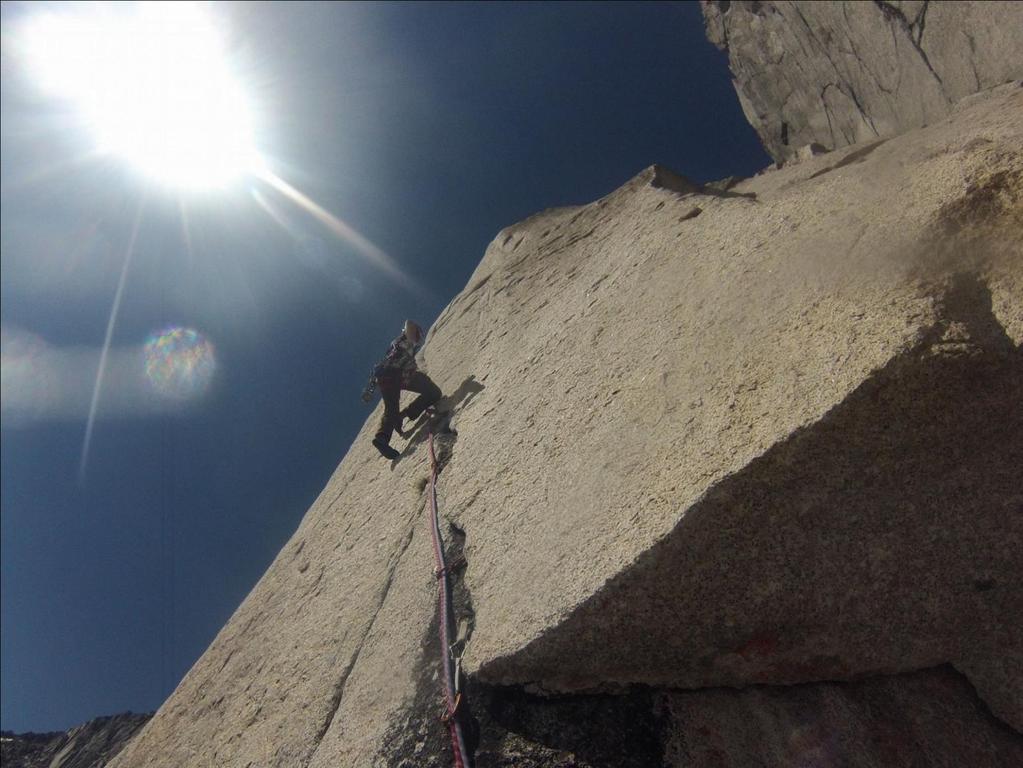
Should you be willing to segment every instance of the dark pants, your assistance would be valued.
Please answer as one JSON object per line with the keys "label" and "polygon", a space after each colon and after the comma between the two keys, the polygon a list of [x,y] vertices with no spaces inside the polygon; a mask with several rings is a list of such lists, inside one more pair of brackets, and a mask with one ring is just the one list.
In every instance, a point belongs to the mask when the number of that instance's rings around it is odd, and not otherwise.
{"label": "dark pants", "polygon": [[[400,373],[378,375],[377,382],[385,407],[376,438],[388,445],[395,427],[399,424],[402,415],[414,422],[428,408],[439,400],[442,394],[440,388],[425,374],[417,370],[404,380]],[[404,411],[400,411],[400,396],[402,389],[420,394]]]}

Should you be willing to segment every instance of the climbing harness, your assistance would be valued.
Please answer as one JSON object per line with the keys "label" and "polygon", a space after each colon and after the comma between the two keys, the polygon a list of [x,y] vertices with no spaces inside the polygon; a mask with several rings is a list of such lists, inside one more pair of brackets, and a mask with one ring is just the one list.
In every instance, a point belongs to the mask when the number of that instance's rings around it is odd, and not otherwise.
{"label": "climbing harness", "polygon": [[461,667],[461,655],[455,656],[450,639],[451,632],[454,624],[451,585],[449,576],[450,570],[445,560],[439,523],[436,483],[438,472],[434,441],[432,424],[428,430],[429,454],[431,464],[430,487],[430,523],[435,559],[435,573],[438,583],[438,618],[441,652],[443,662],[446,711],[441,719],[449,727],[456,768],[471,768],[462,727],[458,714],[464,698],[460,683]]}

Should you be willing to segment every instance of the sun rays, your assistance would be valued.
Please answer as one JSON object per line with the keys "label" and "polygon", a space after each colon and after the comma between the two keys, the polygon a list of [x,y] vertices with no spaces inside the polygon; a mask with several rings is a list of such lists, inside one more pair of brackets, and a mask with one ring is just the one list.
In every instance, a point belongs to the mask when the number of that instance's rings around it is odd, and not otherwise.
{"label": "sun rays", "polygon": [[107,362],[117,318],[142,219],[144,200],[139,203],[120,274],[117,287],[110,311],[89,407],[79,467],[79,480],[84,479],[96,416],[100,401]]}
{"label": "sun rays", "polygon": [[258,172],[258,177],[290,201],[312,216],[339,240],[352,246],[361,257],[372,266],[385,274],[407,290],[414,291],[416,287],[412,280],[400,267],[394,259],[351,226],[325,209],[306,195],[276,175],[264,169]]}
{"label": "sun rays", "polygon": [[[308,216],[357,255],[368,266],[414,295],[424,293],[397,261],[358,230],[271,170],[255,143],[258,110],[227,50],[225,24],[211,4],[190,2],[51,4],[27,13],[14,49],[38,91],[54,102],[73,108],[59,119],[55,134],[87,148],[71,161],[18,175],[12,186],[40,185],[81,164],[115,160],[142,179],[134,209],[93,383],[79,465],[79,478],[84,478],[91,451],[97,418],[103,411],[104,386],[115,332],[133,269],[142,268],[135,254],[145,248],[144,197],[176,196],[179,219],[183,268],[220,256],[205,251],[194,235],[190,212],[194,205],[203,208],[206,222],[227,219],[232,207],[247,192],[258,207],[297,241],[303,239],[302,229],[272,201],[275,196]],[[164,331],[150,351],[168,354],[148,358],[147,371],[160,372],[164,382],[174,381],[181,400],[202,395],[206,386],[183,386],[172,364],[180,358],[194,363],[192,372],[206,376],[213,368],[212,345],[195,329],[160,318]],[[102,191],[83,188],[77,193],[87,200]],[[122,178],[130,195],[131,182]]]}

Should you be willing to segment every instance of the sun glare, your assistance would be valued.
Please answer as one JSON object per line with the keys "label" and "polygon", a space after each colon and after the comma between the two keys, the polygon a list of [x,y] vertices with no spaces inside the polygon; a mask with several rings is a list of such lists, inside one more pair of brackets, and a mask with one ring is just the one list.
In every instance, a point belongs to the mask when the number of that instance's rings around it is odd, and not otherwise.
{"label": "sun glare", "polygon": [[87,3],[42,12],[30,20],[25,30],[26,55],[41,87],[54,96],[69,100],[79,109],[102,151],[120,155],[157,181],[178,187],[203,188],[222,186],[260,167],[260,158],[254,146],[252,116],[246,98],[231,71],[215,20],[204,3],[179,2]]}

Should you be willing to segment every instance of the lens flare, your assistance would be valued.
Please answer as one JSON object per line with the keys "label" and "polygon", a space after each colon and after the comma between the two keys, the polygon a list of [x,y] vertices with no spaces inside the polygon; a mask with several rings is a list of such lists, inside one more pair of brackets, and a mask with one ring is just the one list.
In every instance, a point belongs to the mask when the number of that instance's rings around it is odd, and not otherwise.
{"label": "lens flare", "polygon": [[214,347],[203,335],[193,329],[174,326],[162,330],[150,336],[144,347],[145,373],[155,391],[168,398],[183,400],[202,395],[209,388],[216,366]]}

